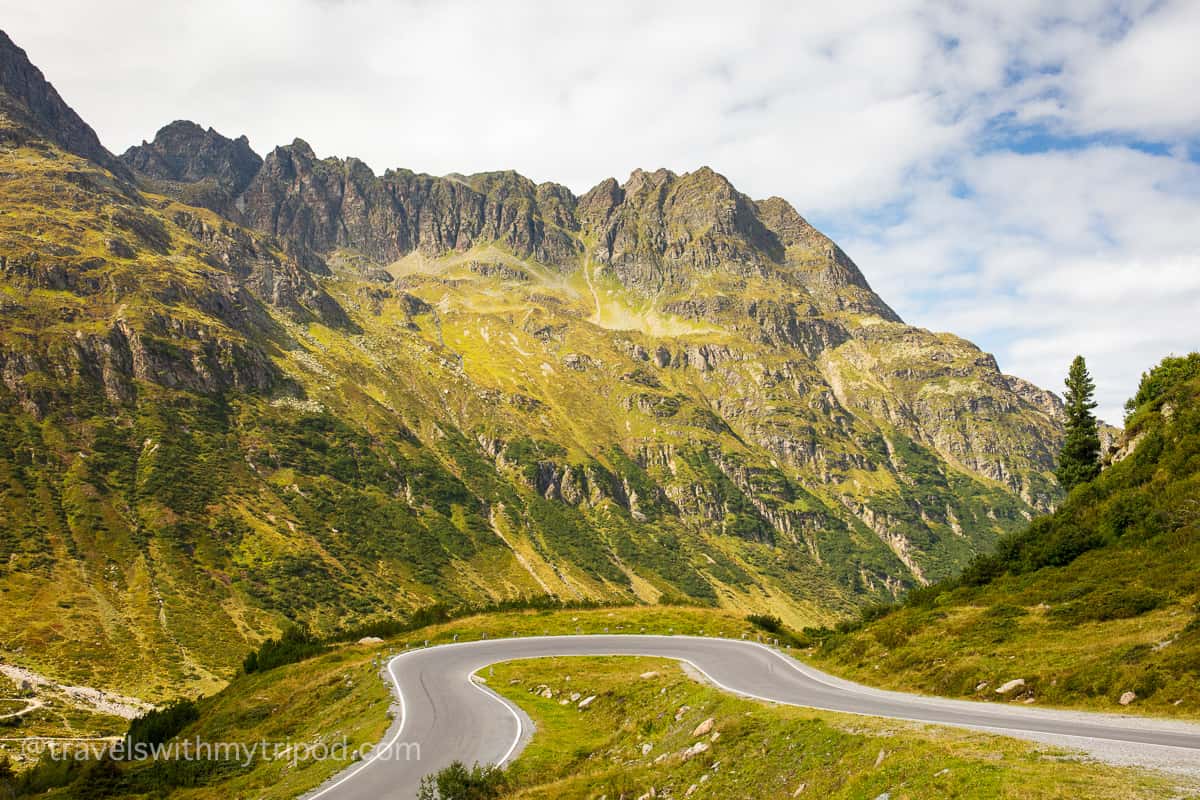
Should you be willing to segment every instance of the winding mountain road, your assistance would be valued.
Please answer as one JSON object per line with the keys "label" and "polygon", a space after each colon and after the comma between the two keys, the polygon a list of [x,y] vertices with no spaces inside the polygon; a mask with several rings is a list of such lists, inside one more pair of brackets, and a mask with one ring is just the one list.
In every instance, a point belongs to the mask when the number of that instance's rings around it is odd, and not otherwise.
{"label": "winding mountain road", "polygon": [[395,686],[400,712],[380,748],[305,797],[309,800],[374,800],[378,798],[415,799],[421,777],[456,761],[507,764],[530,739],[533,724],[521,710],[471,678],[473,674],[491,664],[513,660],[557,656],[621,655],[663,657],[685,662],[721,689],[755,699],[832,711],[971,728],[1085,750],[1107,761],[1200,772],[1200,724],[951,700],[877,690],[837,678],[809,667],[778,651],[753,642],[702,637],[631,635],[585,635],[483,640],[407,651],[390,659],[386,667]]}

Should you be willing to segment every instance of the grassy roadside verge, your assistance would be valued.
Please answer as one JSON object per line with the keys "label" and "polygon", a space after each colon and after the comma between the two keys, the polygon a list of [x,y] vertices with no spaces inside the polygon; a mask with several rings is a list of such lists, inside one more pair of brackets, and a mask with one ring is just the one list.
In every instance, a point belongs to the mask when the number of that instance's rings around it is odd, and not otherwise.
{"label": "grassy roadside verge", "polygon": [[[377,644],[341,646],[304,661],[235,678],[225,689],[198,702],[199,719],[183,728],[173,741],[232,742],[248,744],[264,741],[309,746],[347,744],[346,753],[380,740],[390,723],[391,687],[380,677],[380,664],[387,655],[412,647],[491,637],[596,633],[699,634],[755,637],[768,635],[736,614],[708,609],[668,606],[634,606],[559,610],[523,610],[464,617],[414,630]],[[53,798],[78,797],[86,787],[88,797],[154,798],[165,796],[203,800],[226,800],[232,797],[278,800],[299,796],[349,765],[349,760],[291,760],[285,756],[240,763],[234,759],[182,762],[124,763],[100,775],[91,764],[76,765],[60,774],[50,776],[44,790],[26,796]]]}
{"label": "grassy roadside verge", "polygon": [[[657,797],[874,798],[887,794],[891,800],[950,797],[1115,799],[1177,797],[1198,787],[1181,787],[1178,780],[1082,761],[1052,748],[974,732],[770,705],[734,697],[694,681],[676,662],[661,659],[570,657],[498,664],[488,680],[491,687],[523,707],[533,717],[539,733],[509,769],[511,792],[504,796],[522,799],[644,797],[652,790]],[[575,696],[597,698],[581,711]],[[712,719],[711,730],[696,734]],[[686,757],[689,747],[701,751]]]}
{"label": "grassy roadside verge", "polygon": [[[1200,581],[1191,565],[1200,564],[1200,524],[1181,516],[1186,523],[1142,539],[1132,534],[1079,555],[1066,564],[992,578],[982,585],[960,585],[916,596],[888,613],[811,637],[817,645],[801,654],[817,666],[846,678],[885,688],[960,698],[1200,720]],[[1200,476],[1190,476],[1177,491],[1187,508],[1200,485]],[[1113,469],[1113,480],[1122,476],[1116,470],[1136,465],[1137,453]],[[1017,679],[1025,683],[1007,693],[996,690]]]}
{"label": "grassy roadside verge", "polygon": [[[1038,592],[1012,593],[997,591],[930,608],[903,607],[856,630],[836,633],[800,655],[823,670],[849,679],[884,688],[991,702],[1015,702],[1042,706],[1200,720],[1200,686],[1194,678],[1200,670],[1200,634],[1190,602],[1176,603],[1130,618],[1067,624],[1053,614],[1054,605],[1037,599]],[[1023,684],[1003,694],[998,689],[1019,678]]]}

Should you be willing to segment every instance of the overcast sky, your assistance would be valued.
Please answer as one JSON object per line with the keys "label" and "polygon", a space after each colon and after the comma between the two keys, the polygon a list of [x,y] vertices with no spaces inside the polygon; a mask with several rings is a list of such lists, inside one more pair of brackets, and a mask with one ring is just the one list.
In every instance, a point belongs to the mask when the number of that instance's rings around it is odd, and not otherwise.
{"label": "overcast sky", "polygon": [[321,155],[357,155],[377,170],[400,166],[436,174],[513,168],[536,180],[558,180],[580,193],[609,175],[623,179],[635,167],[688,171],[707,163],[755,198],[780,194],[844,246],[885,299],[910,323],[963,335],[996,354],[1003,369],[1058,391],[1071,356],[1084,353],[1097,380],[1102,413],[1114,423],[1143,370],[1168,353],[1184,353],[1200,345],[1200,1],[1107,3],[1023,0],[964,2],[733,3],[419,2],[91,2],[0,0],[0,23],[111,148],[119,153],[173,119],[187,118],[231,136],[246,133],[260,154],[301,136]]}

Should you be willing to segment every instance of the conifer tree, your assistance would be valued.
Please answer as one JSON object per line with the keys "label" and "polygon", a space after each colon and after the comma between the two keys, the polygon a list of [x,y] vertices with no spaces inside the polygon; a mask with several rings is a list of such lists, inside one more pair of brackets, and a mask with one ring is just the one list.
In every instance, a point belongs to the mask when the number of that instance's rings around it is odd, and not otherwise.
{"label": "conifer tree", "polygon": [[1100,443],[1096,418],[1092,412],[1098,404],[1093,400],[1095,387],[1082,356],[1076,356],[1072,362],[1065,383],[1066,436],[1060,455],[1056,475],[1067,492],[1079,484],[1093,479],[1100,472]]}

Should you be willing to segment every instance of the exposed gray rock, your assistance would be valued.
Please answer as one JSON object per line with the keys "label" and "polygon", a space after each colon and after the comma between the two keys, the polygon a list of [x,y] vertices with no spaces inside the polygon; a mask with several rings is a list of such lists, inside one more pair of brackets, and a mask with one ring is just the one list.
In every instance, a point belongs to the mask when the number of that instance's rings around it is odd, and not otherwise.
{"label": "exposed gray rock", "polygon": [[1017,678],[1006,682],[994,691],[998,694],[1002,694],[1006,695],[1017,689],[1022,688],[1026,685],[1026,681],[1021,678]]}
{"label": "exposed gray rock", "polygon": [[43,137],[65,150],[89,160],[108,170],[120,179],[131,182],[133,176],[124,165],[103,147],[93,129],[69,107],[39,69],[30,62],[24,50],[13,43],[6,33],[0,30],[0,111],[19,125],[0,127],[0,139],[26,141],[34,137]]}
{"label": "exposed gray rock", "polygon": [[205,129],[193,122],[182,120],[171,123],[158,131],[153,141],[128,148],[119,159],[137,174],[150,189],[225,214],[235,214],[234,199],[243,192],[262,165],[262,158],[250,148],[247,137],[227,138],[211,128]]}
{"label": "exposed gray rock", "polygon": [[[325,253],[340,247],[351,247],[383,265],[416,250],[431,256],[465,250],[475,243],[502,242],[520,256],[552,264],[567,265],[579,256],[579,247],[560,225],[547,224],[545,215],[562,220],[569,229],[574,200],[566,190],[552,185],[537,186],[513,171],[441,178],[393,169],[379,177],[359,159],[318,159],[308,144],[297,138],[290,146],[275,148],[265,159],[261,169],[237,201],[239,212],[234,218],[268,232],[292,246]],[[543,214],[538,198],[548,206]]]}

